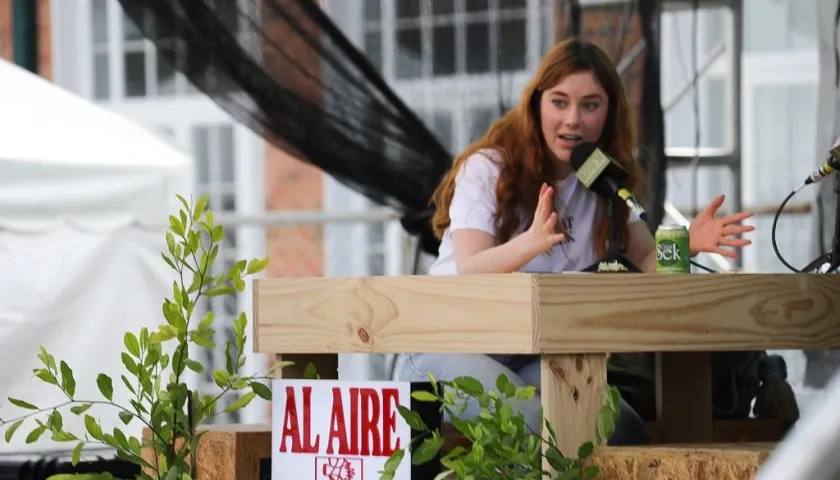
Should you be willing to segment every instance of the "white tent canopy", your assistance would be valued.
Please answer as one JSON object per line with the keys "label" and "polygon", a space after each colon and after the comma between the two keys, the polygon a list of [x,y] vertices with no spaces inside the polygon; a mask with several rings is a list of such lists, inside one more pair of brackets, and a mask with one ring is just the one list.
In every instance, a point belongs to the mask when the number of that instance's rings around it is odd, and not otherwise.
{"label": "white tent canopy", "polygon": [[[178,211],[177,192],[189,198],[192,193],[192,165],[190,157],[126,119],[105,110],[7,62],[0,60],[0,130],[4,133],[0,146],[0,415],[5,421],[26,412],[10,405],[6,397],[22,398],[44,409],[67,401],[58,389],[33,377],[32,369],[40,366],[36,356],[40,344],[74,369],[77,386],[76,399],[101,400],[94,378],[102,372],[113,377],[116,402],[128,406],[128,396],[119,378],[125,371],[120,358],[125,331],[138,332],[144,325],[154,329],[161,320],[161,302],[170,294],[173,274],[161,259],[168,214]],[[37,443],[28,445],[23,441],[35,423],[27,422],[18,430],[11,446],[0,440],[0,453],[72,449],[74,444],[51,442],[46,434]],[[105,407],[87,411],[103,418],[103,431],[122,425],[115,409]],[[84,434],[83,421],[65,409],[63,413],[65,427],[75,434]],[[140,426],[134,422],[130,433],[138,436]]]}

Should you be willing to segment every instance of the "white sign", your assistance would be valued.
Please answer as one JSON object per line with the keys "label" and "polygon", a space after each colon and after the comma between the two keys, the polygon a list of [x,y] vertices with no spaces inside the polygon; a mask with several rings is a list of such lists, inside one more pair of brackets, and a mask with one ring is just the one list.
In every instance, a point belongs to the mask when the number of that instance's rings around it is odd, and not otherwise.
{"label": "white sign", "polygon": [[[287,380],[279,379],[272,382],[273,395],[272,408],[272,478],[286,478],[298,480],[379,480],[386,461],[393,452],[407,446],[411,439],[411,430],[399,413],[397,405],[411,408],[411,382],[360,382],[321,380]],[[409,480],[411,476],[410,454],[406,452],[394,480]]]}

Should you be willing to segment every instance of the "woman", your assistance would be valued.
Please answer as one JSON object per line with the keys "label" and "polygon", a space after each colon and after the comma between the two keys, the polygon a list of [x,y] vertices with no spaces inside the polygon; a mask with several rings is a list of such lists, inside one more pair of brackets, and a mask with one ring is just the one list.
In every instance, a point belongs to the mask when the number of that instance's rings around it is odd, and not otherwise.
{"label": "woman", "polygon": [[[572,39],[556,45],[543,59],[533,80],[526,86],[519,105],[495,122],[486,134],[458,157],[435,193],[433,227],[441,242],[438,258],[429,271],[434,275],[521,272],[556,272],[584,270],[607,252],[608,223],[603,212],[604,201],[577,181],[569,164],[572,149],[581,142],[591,142],[618,161],[629,172],[628,189],[638,190],[639,172],[633,156],[636,146],[631,112],[619,75],[607,56],[596,45]],[[499,373],[505,373],[516,386],[540,385],[540,360],[532,355],[428,354],[406,354],[396,358],[395,379],[405,381],[425,381],[427,372],[447,380],[462,375],[473,376],[487,386],[494,386]],[[753,227],[735,225],[752,214],[740,213],[719,220],[712,217],[724,200],[722,195],[694,220],[690,229],[691,253],[714,252],[734,258],[735,252],[721,247],[744,247],[752,242],[730,237],[750,231]],[[645,223],[623,206],[619,207],[622,240],[628,245],[626,257],[646,272],[655,272],[654,239]],[[647,439],[642,421],[628,405],[622,401],[619,421],[610,444],[642,443]],[[518,404],[531,431],[540,432],[540,398]],[[470,405],[464,415],[478,415],[478,405]]]}

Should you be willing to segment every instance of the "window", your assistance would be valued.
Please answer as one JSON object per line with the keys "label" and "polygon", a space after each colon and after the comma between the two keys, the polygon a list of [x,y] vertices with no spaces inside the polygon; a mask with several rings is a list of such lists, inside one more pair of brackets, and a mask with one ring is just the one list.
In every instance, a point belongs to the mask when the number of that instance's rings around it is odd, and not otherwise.
{"label": "window", "polygon": [[[507,72],[526,70],[528,8],[526,0],[431,0],[427,1],[409,0],[390,1],[387,9],[383,9],[381,0],[364,0],[364,50],[374,64],[381,69],[383,64],[383,45],[392,45],[395,62],[392,74],[396,79],[413,79],[465,74],[482,74],[500,71]],[[394,42],[383,42],[383,36],[393,33]],[[393,28],[393,32],[387,32],[385,25]]]}
{"label": "window", "polygon": [[[699,131],[699,148],[720,151],[731,150],[732,116],[728,109],[732,79],[730,72],[731,54],[728,50],[715,57],[723,43],[727,41],[732,17],[727,8],[700,8],[697,19],[698,33],[697,43],[698,57],[696,63],[698,70],[703,70],[705,65],[712,64],[698,79],[698,113],[694,112],[694,90],[691,84],[694,73],[692,63],[692,31],[693,11],[681,10],[663,13],[661,34],[662,58],[662,102],[665,115],[666,148],[671,152],[679,151],[680,155],[694,155],[695,133]],[[667,199],[687,216],[692,209],[701,208],[719,194],[730,192],[730,172],[724,168],[704,166],[701,152],[700,167],[695,175],[691,168],[669,168],[667,174]]]}
{"label": "window", "polygon": [[744,8],[744,30],[745,40],[744,45],[746,51],[768,51],[785,49],[817,48],[817,34],[816,23],[818,0],[746,0]]}
{"label": "window", "polygon": [[[197,195],[208,194],[208,207],[216,213],[236,213],[236,180],[234,170],[234,131],[232,125],[201,125],[192,128],[193,152],[197,162]],[[226,341],[234,342],[233,321],[241,310],[237,298],[228,296],[206,297],[201,312],[213,311],[215,315],[216,335],[216,344],[215,351],[203,350],[205,357],[202,362],[205,368],[201,382],[211,386],[215,384],[212,374],[215,370],[225,368],[224,358]],[[219,247],[219,253],[211,274],[227,273],[239,257],[237,249],[237,230],[226,227],[224,238]],[[219,420],[234,423],[240,423],[239,412],[234,412]],[[220,403],[222,408],[236,399],[235,393],[223,398]]]}
{"label": "window", "polygon": [[[777,205],[816,166],[817,112],[819,67],[817,54],[815,50],[769,54],[765,53],[745,56],[744,89],[744,159],[744,205]],[[780,251],[790,264],[803,267],[813,260],[812,237],[812,217],[807,215],[782,215],[777,225],[777,240]],[[743,251],[744,269],[766,273],[787,272],[773,251],[769,233],[753,236],[753,247]],[[753,222],[758,232],[770,232],[773,216],[762,216]],[[817,189],[801,192],[790,202],[794,204],[812,201]]]}
{"label": "window", "polygon": [[[144,29],[157,36],[160,50],[143,36],[140,26],[134,23],[116,0],[91,0],[92,47],[94,58],[92,63],[94,83],[93,88],[94,99],[107,101],[115,96],[124,98],[153,97],[193,94],[198,91],[179,71],[194,69],[185,51],[174,52],[179,46],[175,40],[174,32],[157,22],[150,16],[144,18]],[[212,0],[216,11],[226,13],[220,17],[228,22],[227,26],[232,32],[239,33],[238,22],[237,0]],[[115,78],[122,80],[118,90],[113,83]],[[116,69],[120,74],[111,75],[112,69]],[[211,88],[222,88],[222,85],[211,85]],[[115,58],[114,52],[120,52]],[[174,57],[175,63],[169,60]]]}

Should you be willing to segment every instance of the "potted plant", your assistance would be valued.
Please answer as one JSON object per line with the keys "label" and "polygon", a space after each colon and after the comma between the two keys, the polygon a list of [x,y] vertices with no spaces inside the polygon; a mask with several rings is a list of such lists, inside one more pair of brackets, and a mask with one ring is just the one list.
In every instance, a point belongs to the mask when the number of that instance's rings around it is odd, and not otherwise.
{"label": "potted plant", "polygon": [[[434,480],[470,479],[505,480],[533,480],[547,478],[558,480],[578,480],[594,478],[600,470],[589,461],[596,445],[602,445],[613,433],[618,416],[619,389],[608,386],[605,392],[605,403],[597,415],[597,424],[593,426],[595,439],[580,446],[577,452],[560,452],[556,444],[556,434],[550,422],[544,421],[547,437],[528,431],[522,412],[514,411],[511,402],[533,398],[536,387],[517,388],[503,373],[496,381],[496,390],[489,390],[473,377],[459,377],[450,382],[438,380],[429,375],[433,391],[414,391],[411,396],[417,401],[440,402],[455,429],[468,440],[469,448],[456,447],[443,456],[441,462],[445,470]],[[441,431],[429,429],[417,413],[403,407],[398,407],[400,414],[411,428],[421,432],[408,446],[413,464],[422,464],[436,458],[443,445]],[[405,455],[405,449],[400,449],[390,456],[380,480],[391,480]],[[470,420],[460,418],[466,406],[466,400],[476,400],[482,409],[480,417]],[[543,454],[555,473],[543,471]]]}
{"label": "potted plant", "polygon": [[[187,386],[184,375],[187,369],[199,374],[204,372],[202,364],[193,359],[197,350],[214,348],[214,313],[210,311],[197,318],[197,307],[203,297],[234,295],[244,290],[246,277],[261,272],[268,264],[268,258],[237,261],[227,273],[211,274],[225,232],[223,226],[215,224],[212,211],[206,208],[208,197],[203,195],[195,204],[178,195],[182,207],[177,215],[170,215],[166,237],[167,250],[162,253],[162,259],[176,274],[171,297],[164,300],[161,309],[166,322],[153,331],[145,327],[136,333],[129,332],[124,335],[124,350],[120,356],[126,372],[117,379],[101,373],[94,379],[102,398],[77,398],[76,393],[77,380],[70,365],[63,360],[57,359],[42,346],[38,358],[42,365],[33,372],[43,382],[61,390],[68,400],[58,405],[42,407],[29,400],[9,398],[9,403],[28,411],[19,417],[0,419],[0,425],[5,426],[5,440],[9,443],[17,431],[25,425],[32,427],[25,440],[30,444],[48,432],[54,441],[74,443],[71,461],[74,465],[79,461],[86,445],[103,444],[115,449],[118,457],[142,467],[138,480],[194,480],[198,468],[194,455],[203,434],[197,427],[215,413],[220,397],[231,391],[245,392],[223,410],[229,412],[243,408],[255,398],[271,399],[271,389],[264,382],[272,373],[290,363],[277,363],[266,376],[242,375],[239,370],[245,365],[246,314],[242,311],[234,321],[235,341],[225,344],[225,368],[212,372],[219,392],[203,394]],[[108,405],[126,426],[135,418],[151,431],[151,439],[144,442],[115,427],[111,432],[103,430],[100,420],[87,412],[92,405]],[[68,432],[63,427],[63,414],[84,416],[85,432]],[[107,474],[57,475],[50,479],[72,478],[76,480],[112,478]],[[129,404],[123,405],[113,402],[115,388],[125,388],[130,394]]]}

